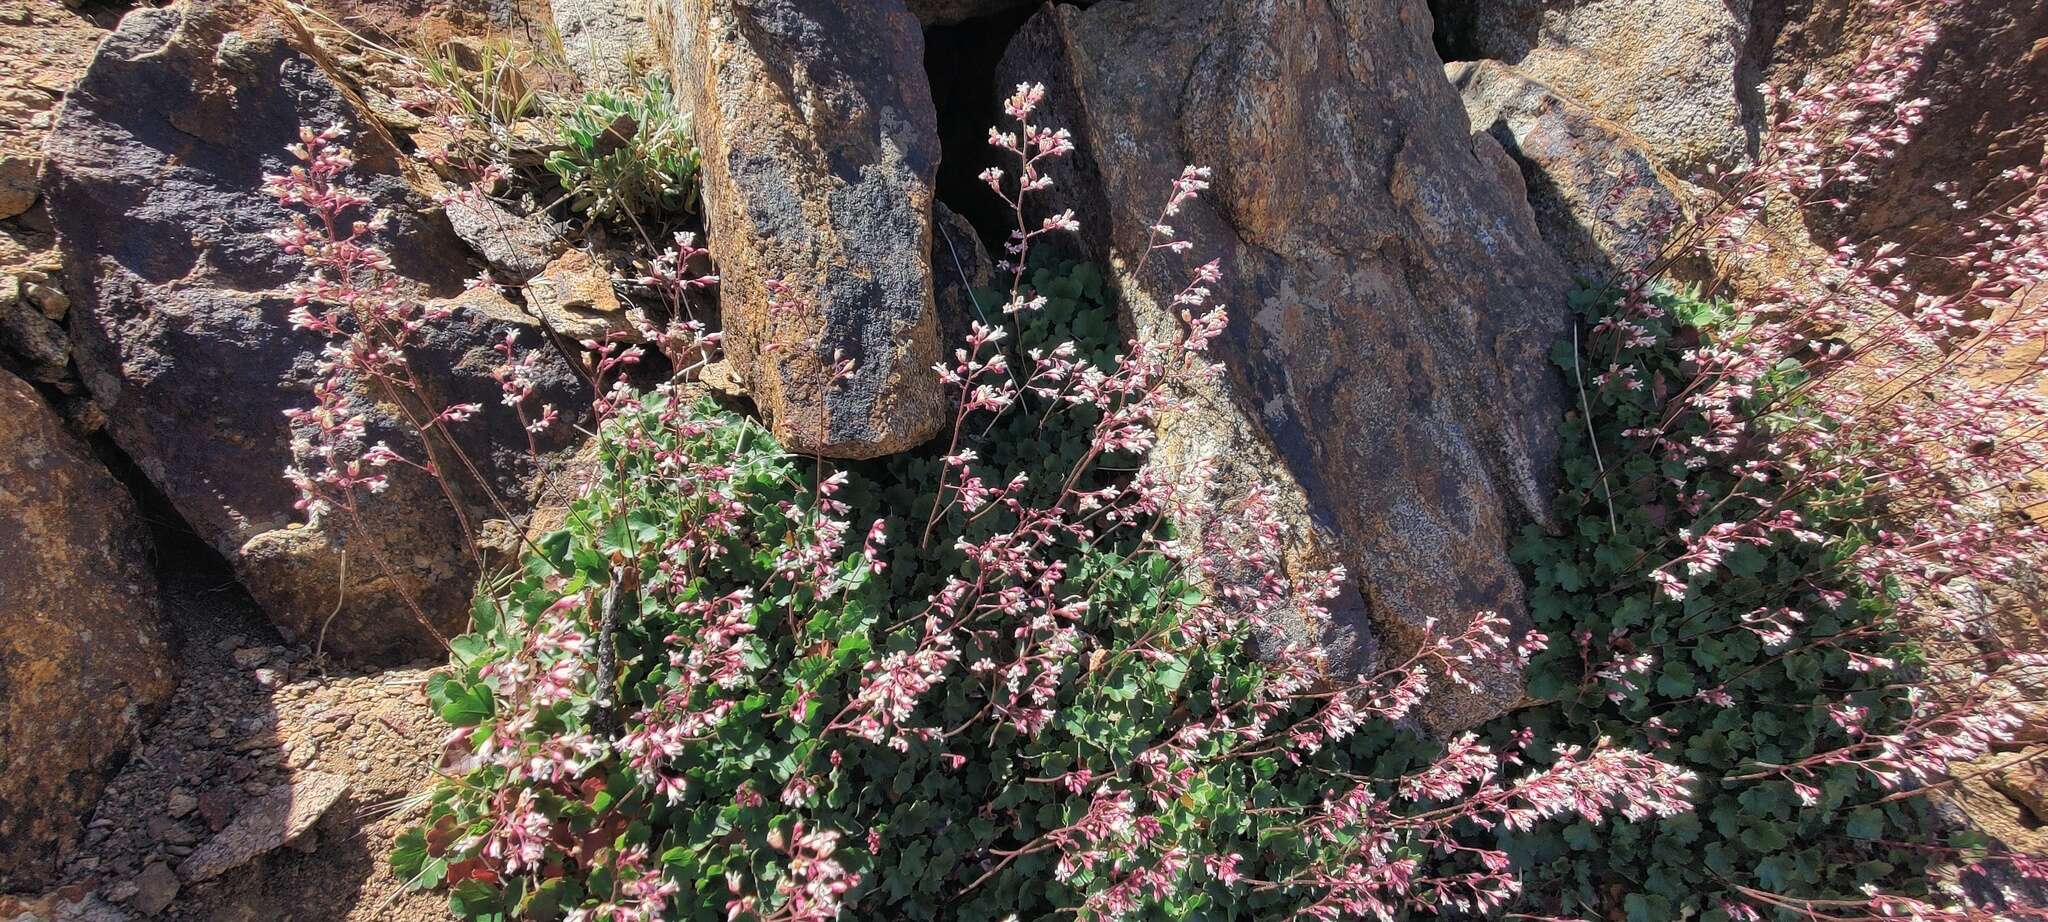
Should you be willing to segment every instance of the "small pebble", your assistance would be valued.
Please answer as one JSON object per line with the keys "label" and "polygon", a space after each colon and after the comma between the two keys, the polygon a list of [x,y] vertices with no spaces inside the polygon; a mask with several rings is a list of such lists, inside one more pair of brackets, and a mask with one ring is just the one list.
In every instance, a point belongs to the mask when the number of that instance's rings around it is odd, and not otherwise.
{"label": "small pebble", "polygon": [[167,863],[152,863],[146,867],[133,883],[135,890],[131,904],[140,912],[146,915],[153,915],[167,908],[178,894],[180,884]]}
{"label": "small pebble", "polygon": [[174,790],[169,796],[166,807],[166,813],[172,817],[181,818],[189,814],[198,807],[198,799],[188,792],[181,790]]}

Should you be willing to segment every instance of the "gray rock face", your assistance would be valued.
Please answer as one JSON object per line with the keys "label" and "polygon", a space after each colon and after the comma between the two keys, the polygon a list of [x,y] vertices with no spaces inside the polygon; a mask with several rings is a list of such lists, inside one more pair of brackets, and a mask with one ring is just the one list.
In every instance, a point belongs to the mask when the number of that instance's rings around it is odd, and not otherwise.
{"label": "gray rock face", "polygon": [[1761,49],[1753,49],[1753,0],[1436,0],[1435,6],[1454,45],[1467,56],[1500,60],[1642,137],[1672,172],[1687,178],[1710,165],[1731,166],[1744,159],[1751,141],[1755,87],[1761,80]]}
{"label": "gray rock face", "polygon": [[971,19],[1004,13],[1029,7],[1040,0],[907,0],[908,9],[926,26],[952,25]]}
{"label": "gray rock face", "polygon": [[[1598,283],[1615,281],[1654,264],[1665,242],[1685,221],[1687,196],[1683,183],[1662,169],[1647,145],[1632,133],[1499,61],[1478,61],[1447,64],[1445,74],[1459,88],[1472,128],[1492,135],[1519,163],[1542,236],[1558,252],[1574,276]],[[1698,267],[1687,267],[1679,276],[1699,276]]]}
{"label": "gray rock face", "polygon": [[[899,0],[677,0],[680,21],[697,24],[676,34],[679,90],[694,110],[709,244],[720,270],[727,362],[785,446],[799,452],[863,459],[903,449],[930,438],[942,424],[943,394],[931,367],[939,356],[930,266],[933,190],[939,145],[918,24]],[[839,359],[853,361],[850,376],[832,370]],[[770,291],[770,281],[788,286],[781,295]]]}
{"label": "gray rock face", "polygon": [[0,746],[0,893],[47,885],[59,858],[70,851],[113,765],[172,694],[173,662],[162,630],[155,576],[148,566],[142,527],[125,491],[23,381],[0,371],[0,561]]}
{"label": "gray rock face", "polygon": [[977,301],[976,289],[992,287],[996,282],[994,263],[969,222],[942,204],[934,204],[934,228],[932,256],[934,300],[938,311],[943,352],[948,353],[966,341],[971,332],[970,323],[978,319],[992,326],[1000,316],[1000,298]]}
{"label": "gray rock face", "polygon": [[[1042,10],[1013,42],[998,71],[998,86],[1044,80],[1051,92],[1038,124],[1071,128],[1079,150],[1058,165],[1050,208],[1075,207],[1091,246],[1118,262],[1134,328],[1155,335],[1177,322],[1164,300],[1183,286],[1194,263],[1219,257],[1225,274],[1214,299],[1230,308],[1230,328],[1213,346],[1228,372],[1218,387],[1191,394],[1201,409],[1166,421],[1161,444],[1168,464],[1206,458],[1218,466],[1209,497],[1225,504],[1256,481],[1279,482],[1278,506],[1294,520],[1292,568],[1344,564],[1355,583],[1329,623],[1287,625],[1292,638],[1321,644],[1340,677],[1371,667],[1373,638],[1395,655],[1415,649],[1432,618],[1438,631],[1456,631],[1480,610],[1522,619],[1522,589],[1506,545],[1520,522],[1545,519],[1565,390],[1545,354],[1565,332],[1566,273],[1539,236],[1512,161],[1488,135],[1472,133],[1430,43],[1430,20],[1421,0],[1366,0],[1343,4],[1213,4],[1147,0]],[[1131,277],[1171,183],[1185,163],[1213,168],[1213,189],[1171,222],[1194,246],[1187,259],[1152,258],[1143,277]],[[1439,731],[1473,725],[1518,701],[1521,679],[1507,666],[1483,676],[1479,695],[1444,689],[1425,705],[1425,721]]]}
{"label": "gray rock face", "polygon": [[568,62],[588,86],[618,86],[630,81],[638,69],[654,63],[654,37],[649,22],[649,0],[550,0],[552,16]]}
{"label": "gray rock face", "polygon": [[[332,519],[312,528],[295,524],[294,493],[280,475],[291,461],[285,409],[309,405],[323,338],[291,328],[289,285],[303,267],[264,237],[287,213],[260,191],[264,174],[283,171],[300,126],[344,125],[356,155],[355,184],[394,218],[385,243],[399,273],[426,299],[448,299],[454,315],[431,325],[413,354],[432,405],[479,402],[484,412],[452,431],[491,489],[518,513],[528,472],[520,426],[487,373],[507,326],[535,347],[541,334],[509,304],[481,292],[462,295],[463,280],[478,273],[462,244],[409,183],[407,164],[354,96],[338,84],[288,15],[266,3],[190,2],[174,8],[136,10],[111,34],[67,103],[46,147],[45,194],[67,264],[75,360],[115,439],[206,540],[231,561],[254,597],[287,632],[347,657],[390,660],[434,652],[439,645],[398,596],[403,586],[444,633],[462,626],[477,570],[456,513],[432,478],[401,472],[387,493],[366,503],[363,530]],[[365,387],[356,396],[381,412],[371,434],[417,456],[419,442],[396,418],[389,391]],[[499,515],[446,444],[437,453],[471,522]],[[566,409],[581,404],[567,364],[555,359],[543,376],[544,399]]]}
{"label": "gray rock face", "polygon": [[491,267],[512,283],[523,282],[540,273],[564,247],[541,217],[516,215],[472,189],[463,189],[445,198],[443,208],[454,233],[479,253]]}

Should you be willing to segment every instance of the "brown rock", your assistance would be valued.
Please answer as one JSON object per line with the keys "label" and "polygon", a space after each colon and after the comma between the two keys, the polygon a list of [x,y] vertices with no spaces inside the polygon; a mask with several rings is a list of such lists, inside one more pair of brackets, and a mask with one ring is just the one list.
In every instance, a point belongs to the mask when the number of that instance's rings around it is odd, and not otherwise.
{"label": "brown rock", "polygon": [[57,0],[14,0],[7,16],[0,18],[0,58],[8,63],[0,73],[0,124],[9,126],[0,136],[0,219],[12,218],[29,210],[38,198],[37,174],[41,163],[40,147],[63,92],[82,74],[104,30]]}
{"label": "brown rock", "polygon": [[[2026,183],[2005,175],[2011,168],[2039,168],[2048,158],[2048,5],[2035,0],[1972,0],[1968,3],[1919,5],[1932,11],[1941,33],[1926,53],[1926,66],[1904,89],[1904,98],[1925,98],[1930,104],[1897,157],[1871,165],[1872,182],[1851,192],[1849,207],[1832,213],[1816,209],[1807,216],[1818,221],[1812,235],[1819,240],[1894,241],[1921,255],[1907,270],[1936,290],[1949,290],[1962,281],[1951,266],[1933,257],[1951,252],[1978,215],[2024,188]],[[1815,0],[1800,19],[1787,25],[1773,49],[1769,79],[1774,85],[1793,86],[1806,79],[1846,80],[1874,39],[1900,31],[1899,10],[1880,11],[1871,4],[1841,0]],[[1959,197],[1975,205],[1959,212],[1950,198]]]}
{"label": "brown rock", "polygon": [[[0,355],[11,360],[11,364],[32,380],[48,384],[69,378],[69,343],[63,328],[43,313],[29,297],[17,297],[11,292],[0,293]],[[42,290],[43,286],[22,286]]]}
{"label": "brown rock", "polygon": [[547,0],[313,0],[309,5],[317,14],[315,25],[337,24],[397,48],[435,47],[452,39],[489,35],[540,36],[550,23]]}
{"label": "brown rock", "polygon": [[[1342,563],[1356,579],[1329,623],[1282,625],[1287,638],[1322,645],[1332,673],[1346,678],[1373,665],[1373,636],[1397,653],[1416,648],[1427,620],[1455,632],[1481,609],[1523,620],[1521,584],[1506,545],[1522,521],[1546,519],[1564,390],[1545,353],[1565,332],[1565,273],[1539,236],[1510,159],[1487,134],[1474,134],[1430,44],[1429,17],[1420,0],[1370,0],[1333,6],[1146,2],[1044,8],[1013,42],[998,70],[999,87],[1044,78],[1051,90],[1038,124],[1072,129],[1079,150],[1057,166],[1049,208],[1075,207],[1091,249],[1117,260],[1134,329],[1156,336],[1178,322],[1163,299],[1183,287],[1193,265],[1155,257],[1142,278],[1130,278],[1171,183],[1185,163],[1214,168],[1213,189],[1170,222],[1193,244],[1190,261],[1220,260],[1225,272],[1214,298],[1231,309],[1230,328],[1213,346],[1227,372],[1220,384],[1190,393],[1200,409],[1164,421],[1160,456],[1168,463],[1214,462],[1207,505],[1222,505],[1257,481],[1277,482],[1279,504],[1292,520],[1290,569]],[[1503,667],[1477,696],[1445,690],[1425,707],[1425,720],[1438,731],[1465,727],[1500,712],[1520,697],[1520,677]]]}
{"label": "brown rock", "polygon": [[1991,785],[2025,810],[2036,824],[2048,824],[2048,754],[2037,751],[2012,759],[2005,767],[1989,775]]}
{"label": "brown rock", "polygon": [[[1660,167],[1648,145],[1623,128],[1497,60],[1450,63],[1444,73],[1460,91],[1473,130],[1486,131],[1516,159],[1541,233],[1575,277],[1599,283],[1610,282],[1651,267],[1672,233],[1686,222],[1688,195],[1682,182]],[[1685,280],[1697,280],[1702,274],[1698,267],[1686,267]]]}
{"label": "brown rock", "polygon": [[476,250],[490,266],[514,283],[528,280],[546,267],[550,259],[564,248],[556,235],[539,217],[515,215],[474,189],[464,188],[444,198],[444,210],[455,233]]}
{"label": "brown rock", "polygon": [[[727,360],[780,440],[792,451],[860,459],[902,450],[933,436],[942,424],[943,394],[932,368],[939,354],[930,269],[932,196],[939,146],[918,25],[899,0],[680,0],[680,20],[701,25],[678,36],[689,41],[676,50],[679,91],[694,109],[710,247],[719,267]],[[851,374],[841,378],[832,371],[840,358],[854,362]],[[769,292],[770,281],[789,286],[782,296]]]}
{"label": "brown rock", "polygon": [[175,818],[181,818],[193,812],[198,806],[198,799],[189,793],[181,791],[173,791],[166,802],[166,815]]}
{"label": "brown rock", "polygon": [[33,205],[37,196],[35,179],[40,166],[40,160],[28,157],[0,155],[0,220],[21,214]]}
{"label": "brown rock", "polygon": [[1761,74],[1756,46],[1767,32],[1754,21],[1754,0],[1590,0],[1563,3],[1553,0],[1434,0],[1453,58],[1500,60],[1640,136],[1674,173],[1689,179],[1708,166],[1730,167],[1744,160],[1752,141],[1756,86]]}
{"label": "brown rock", "polygon": [[67,313],[70,305],[69,297],[59,289],[46,284],[23,285],[21,297],[35,306],[43,315],[52,320],[62,320]]}
{"label": "brown rock", "polygon": [[[460,630],[478,569],[456,510],[432,477],[395,469],[389,491],[365,502],[362,529],[334,515],[308,527],[296,522],[295,493],[280,477],[291,458],[285,409],[308,405],[324,338],[292,328],[290,285],[304,267],[265,238],[288,214],[260,191],[263,174],[282,171],[301,125],[342,125],[350,134],[356,188],[393,217],[383,240],[397,272],[422,299],[445,299],[453,314],[428,325],[410,353],[431,407],[472,401],[484,409],[468,422],[435,448],[463,516],[473,523],[499,514],[485,487],[518,515],[530,469],[523,429],[488,374],[508,328],[533,348],[543,336],[518,309],[485,291],[465,292],[465,280],[477,274],[464,246],[415,188],[410,165],[286,12],[273,4],[199,1],[164,9],[140,8],[122,19],[65,105],[48,145],[44,193],[65,257],[75,362],[118,443],[203,537],[233,563],[248,590],[284,630],[326,651],[357,659],[405,660],[440,647],[404,600],[415,600],[442,634]],[[384,440],[415,457],[423,451],[392,400],[417,398],[363,385],[357,400],[375,409],[368,441]],[[567,408],[583,402],[568,365],[548,349],[542,373],[543,400]],[[543,451],[571,439],[574,427],[560,426]]]}
{"label": "brown rock", "polygon": [[82,884],[73,884],[52,892],[31,897],[0,894],[0,922],[130,922],[132,915],[114,906]]}
{"label": "brown rock", "polygon": [[180,889],[179,881],[165,863],[150,863],[135,880],[136,892],[129,902],[132,907],[145,916],[153,916],[167,908],[177,896]]}
{"label": "brown rock", "polygon": [[198,812],[202,820],[210,831],[218,832],[226,827],[233,817],[237,808],[236,798],[224,793],[210,792],[200,796],[198,802]]}
{"label": "brown rock", "polygon": [[977,319],[993,327],[1000,314],[1001,299],[976,290],[992,288],[996,280],[993,261],[969,221],[941,204],[934,204],[934,235],[932,256],[934,301],[938,311],[944,351],[948,352],[966,341],[971,331],[969,324]]}
{"label": "brown rock", "polygon": [[[2028,753],[1992,753],[1962,767],[1955,773],[1959,783],[1943,789],[1931,804],[1944,821],[1979,832],[2008,851],[2031,855],[2048,854],[2048,830],[2038,815],[2011,795],[2001,773],[2023,770]],[[2021,875],[2014,874],[2001,862],[1986,862],[1983,871],[1994,883],[2006,886],[2026,884]]]}
{"label": "brown rock", "polygon": [[609,272],[585,251],[572,249],[550,262],[542,272],[529,280],[526,291],[527,308],[548,326],[575,340],[603,340],[612,333],[636,333],[613,288]]}
{"label": "brown rock", "polygon": [[126,493],[26,384],[0,371],[0,560],[7,561],[0,582],[0,891],[45,884],[59,859],[69,851],[113,766],[173,690],[172,662],[160,622],[155,578],[147,563],[142,528]]}
{"label": "brown rock", "polygon": [[553,23],[567,61],[587,87],[618,86],[631,82],[637,73],[655,62],[652,30],[648,22],[649,0],[550,0]]}

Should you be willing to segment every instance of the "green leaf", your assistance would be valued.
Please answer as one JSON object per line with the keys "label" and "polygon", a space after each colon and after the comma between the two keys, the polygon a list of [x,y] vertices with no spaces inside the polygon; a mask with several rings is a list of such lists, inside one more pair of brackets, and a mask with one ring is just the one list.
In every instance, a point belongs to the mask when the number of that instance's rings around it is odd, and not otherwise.
{"label": "green leaf", "polygon": [[1850,813],[1845,824],[1845,832],[1852,838],[1868,840],[1880,838],[1883,834],[1885,826],[1885,817],[1880,809],[1865,807],[1856,809]]}
{"label": "green leaf", "polygon": [[463,666],[470,666],[490,652],[492,645],[491,641],[480,634],[472,633],[459,636],[449,641],[449,648],[452,656],[456,663]]}
{"label": "green leaf", "polygon": [[440,716],[451,725],[460,727],[475,726],[490,718],[494,712],[494,697],[488,688],[481,684],[464,687],[454,687],[451,682],[446,702],[439,707]]}

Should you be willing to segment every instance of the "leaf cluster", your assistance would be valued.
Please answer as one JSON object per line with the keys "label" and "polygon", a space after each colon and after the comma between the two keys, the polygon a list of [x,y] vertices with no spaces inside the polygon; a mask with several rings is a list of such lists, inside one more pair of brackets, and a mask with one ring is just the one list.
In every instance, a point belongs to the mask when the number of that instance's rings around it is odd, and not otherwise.
{"label": "leaf cluster", "polygon": [[652,75],[633,88],[592,90],[568,104],[556,117],[557,147],[543,163],[562,185],[570,209],[598,219],[625,220],[636,219],[659,220],[697,211],[697,182],[701,159],[690,136],[689,118],[680,114],[667,79]]}
{"label": "leaf cluster", "polygon": [[[879,658],[916,648],[926,601],[947,576],[970,574],[956,543],[1015,526],[1002,510],[978,517],[948,510],[928,543],[916,540],[939,488],[939,460],[914,454],[850,467],[842,496],[857,527],[880,519],[892,539],[877,576],[861,552],[834,563],[830,588],[777,575],[775,561],[804,543],[824,465],[785,453],[759,424],[705,402],[689,407],[679,428],[670,398],[652,394],[601,432],[600,479],[510,582],[479,594],[473,632],[456,641],[453,667],[428,689],[444,720],[472,731],[458,747],[459,768],[436,787],[423,820],[399,841],[393,870],[418,887],[448,886],[453,910],[463,919],[562,919],[577,908],[620,899],[622,856],[642,848],[680,888],[662,918],[725,920],[731,893],[772,895],[788,869],[780,846],[797,826],[855,831],[834,856],[861,880],[845,901],[863,918],[1061,918],[1112,882],[1089,870],[1059,874],[1059,850],[1025,848],[1088,814],[1092,792],[1055,782],[1073,772],[1114,777],[1177,728],[1253,696],[1265,668],[1239,644],[1156,643],[1182,630],[1182,614],[1204,596],[1136,525],[1087,546],[1070,540],[1051,550],[1066,562],[1064,592],[1087,600],[1084,653],[1068,662],[1051,724],[1034,736],[975,721],[992,700],[983,682],[948,680],[920,704],[921,724],[972,730],[892,748],[826,730]],[[1346,779],[1395,779],[1432,755],[1434,746],[1402,728],[1376,724],[1301,760],[1231,750],[1242,742],[1221,736],[1196,744],[1200,759],[1177,800],[1146,806],[1159,823],[1145,847],[1204,855],[1242,855],[1247,878],[1281,881],[1354,845],[1349,834],[1318,842],[1261,815],[1317,804]],[[726,492],[746,509],[738,532],[719,538],[722,554],[698,557],[673,593],[686,601],[754,588],[747,606],[746,684],[732,691],[732,712],[667,763],[684,780],[681,795],[667,798],[601,746],[576,779],[541,783],[511,779],[495,747],[543,758],[572,741],[600,740],[636,730],[631,715],[677,693],[676,642],[707,630],[651,590],[668,562],[655,550],[706,512],[704,490],[671,475],[679,456],[733,471]],[[620,589],[616,675],[607,686],[587,682],[528,722],[510,724],[499,670],[520,660],[556,603],[580,593],[594,599]],[[1050,407],[1027,399],[972,442],[996,476],[1027,473],[1036,491],[1055,491],[1084,448],[1098,407]],[[1084,263],[1039,268],[1029,284],[1049,302],[1013,329],[1016,353],[1078,339],[1085,355],[1107,370],[1116,329],[1099,272]],[[1238,888],[1190,870],[1190,884],[1141,918],[1236,918],[1282,916],[1301,896],[1284,887]],[[511,873],[484,846],[513,803],[526,799],[548,822],[547,842],[537,868]],[[1004,631],[972,633],[960,661],[1002,657],[1016,642]],[[1090,476],[1120,478],[1138,459],[1109,457]],[[585,635],[601,634],[594,603],[581,616]],[[784,798],[799,779],[815,791]]]}
{"label": "leaf cluster", "polygon": [[[1889,657],[1909,669],[1913,653],[1887,625],[1888,601],[1863,590],[1842,563],[1863,538],[1858,522],[1871,499],[1852,475],[1826,491],[1788,498],[1739,475],[1740,450],[1723,463],[1692,467],[1670,460],[1639,432],[1651,428],[1679,440],[1705,435],[1708,426],[1680,405],[1691,372],[1684,351],[1702,342],[1743,335],[1727,306],[1686,291],[1660,290],[1647,297],[1652,310],[1636,320],[1651,341],[1634,347],[1613,334],[1560,344],[1552,355],[1569,382],[1582,382],[1591,417],[1575,409],[1561,425],[1563,486],[1555,500],[1556,532],[1529,527],[1513,549],[1529,578],[1529,608],[1536,626],[1554,639],[1529,665],[1529,695],[1546,703],[1499,718],[1487,731],[1497,740],[1533,732],[1537,745],[1611,737],[1691,768],[1703,779],[1696,813],[1643,823],[1575,824],[1502,837],[1548,911],[1643,922],[1679,918],[1726,922],[1722,903],[1741,887],[1799,899],[1860,898],[1868,885],[1907,895],[1924,890],[1929,852],[1914,846],[1939,841],[1919,800],[1891,800],[1870,773],[1852,765],[1821,766],[1802,778],[1819,793],[1808,805],[1786,778],[1738,779],[1850,743],[1846,730],[1829,718],[1829,705],[1869,708],[1868,733],[1881,734],[1908,714],[1898,672],[1852,668],[1850,654]],[[1683,598],[1668,598],[1649,577],[1681,551],[1678,538],[1736,518],[1738,488],[1796,510],[1827,540],[1817,544],[1780,537],[1767,546],[1740,546],[1717,571],[1693,578]],[[1796,370],[1785,368],[1768,375],[1745,411],[1759,415],[1799,413]],[[1613,296],[1587,288],[1572,297],[1584,329],[1596,329],[1621,309]],[[1761,637],[1744,615],[1785,607],[1802,618],[1784,643]],[[1649,668],[1616,681],[1598,676],[1601,667],[1649,654]],[[1632,369],[1640,387],[1596,377],[1616,369]]]}

